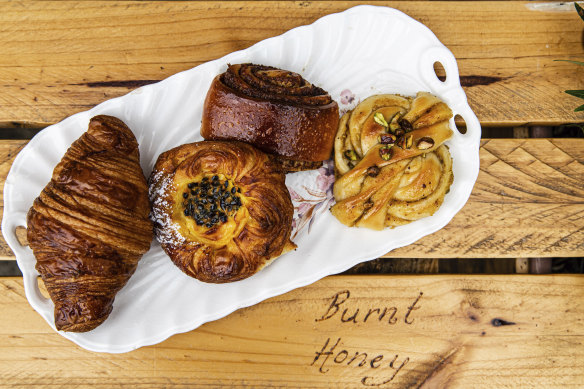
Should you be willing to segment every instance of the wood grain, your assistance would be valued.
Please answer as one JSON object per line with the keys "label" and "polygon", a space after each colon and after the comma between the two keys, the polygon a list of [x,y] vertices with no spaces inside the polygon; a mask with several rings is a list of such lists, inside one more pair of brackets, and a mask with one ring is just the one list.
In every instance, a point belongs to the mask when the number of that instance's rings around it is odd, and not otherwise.
{"label": "wood grain", "polygon": [[235,387],[240,388],[287,387],[328,388],[333,382],[337,388],[368,387],[390,380],[379,388],[557,387],[580,387],[584,378],[584,276],[331,276],[311,285],[238,311],[220,320],[206,324],[191,332],[176,335],[159,344],[124,354],[110,355],[85,351],[52,331],[40,316],[32,310],[25,298],[21,278],[0,278],[0,307],[4,315],[0,325],[0,388],[34,386],[49,388],[65,386],[107,388],[131,385],[135,388]]}
{"label": "wood grain", "polygon": [[[384,256],[403,258],[462,258],[571,257],[584,256],[584,139],[492,139],[482,141],[480,152],[481,170],[473,191],[467,204],[444,229],[423,238],[409,246],[394,250]],[[0,183],[2,187],[11,164],[17,152],[25,145],[26,141],[1,141],[0,146]],[[2,237],[0,241],[0,259],[15,259]]]}
{"label": "wood grain", "polygon": [[[0,187],[1,185],[0,196],[1,203],[0,210],[0,217],[3,217],[4,203],[4,185],[11,166],[19,151],[26,145],[27,141],[17,140],[2,140],[0,143]],[[0,260],[5,259],[14,259],[14,255],[11,249],[10,249],[3,236],[0,239]]]}
{"label": "wood grain", "polygon": [[[86,110],[105,100],[122,95],[139,86],[151,83],[234,51],[246,48],[263,39],[278,35],[292,28],[310,23],[327,14],[341,11],[364,2],[343,1],[163,2],[90,1],[78,2],[57,1],[39,2],[1,1],[0,9],[0,125],[9,126],[14,123],[40,127],[56,122],[74,113]],[[543,7],[521,1],[374,2],[369,3],[397,8],[428,26],[457,58],[462,82],[471,106],[484,125],[554,124],[584,121],[584,114],[572,112],[582,101],[563,92],[567,89],[582,88],[584,68],[557,59],[581,59],[583,42],[582,23],[571,5],[554,4]]]}
{"label": "wood grain", "polygon": [[492,139],[482,141],[480,156],[481,167],[478,178],[468,203],[444,229],[411,245],[391,252],[387,256],[398,257],[505,257],[575,257],[584,256],[584,154],[581,150],[584,145],[584,139]]}

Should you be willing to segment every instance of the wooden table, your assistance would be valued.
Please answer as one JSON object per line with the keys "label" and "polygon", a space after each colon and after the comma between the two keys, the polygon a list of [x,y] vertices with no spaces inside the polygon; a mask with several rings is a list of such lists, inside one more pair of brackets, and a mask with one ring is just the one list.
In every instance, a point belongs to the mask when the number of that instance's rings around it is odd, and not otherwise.
{"label": "wooden table", "polygon": [[[160,344],[116,356],[85,351],[52,331],[26,301],[21,278],[0,277],[0,387],[87,387],[110,388],[126,385],[138,388],[187,387],[447,387],[581,387],[584,379],[584,279],[582,275],[355,275],[328,277],[316,283],[234,313],[188,333],[176,335]],[[296,27],[360,3],[347,1],[195,2],[36,2],[0,1],[0,126],[20,133],[48,125],[99,103]],[[514,1],[470,2],[403,1],[371,3],[398,8],[428,26],[456,56],[468,101],[484,127],[548,126],[584,122],[584,114],[572,111],[583,102],[564,93],[565,89],[584,88],[584,68],[554,59],[583,60],[583,23],[570,5]],[[445,229],[386,255],[395,258],[504,258],[584,256],[584,138],[574,139],[482,139],[480,175],[468,203]],[[27,140],[0,140],[0,177],[4,181],[14,157]],[[3,260],[15,259],[3,240],[0,255]]]}

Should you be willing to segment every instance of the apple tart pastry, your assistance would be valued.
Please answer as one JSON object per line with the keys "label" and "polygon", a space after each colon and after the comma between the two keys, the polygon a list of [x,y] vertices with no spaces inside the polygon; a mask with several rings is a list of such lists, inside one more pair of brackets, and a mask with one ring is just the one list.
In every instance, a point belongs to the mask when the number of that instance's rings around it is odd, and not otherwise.
{"label": "apple tart pastry", "polygon": [[453,180],[451,155],[445,143],[453,134],[448,122],[453,115],[450,108],[438,98],[426,92],[419,92],[415,98],[395,95],[375,95],[366,99],[341,118],[335,141],[335,168],[337,176],[333,189],[336,204],[330,209],[333,215],[345,225],[363,227],[377,230],[406,224],[431,215],[440,207]]}
{"label": "apple tart pastry", "polygon": [[285,181],[285,177],[271,157],[250,145],[233,141],[205,141],[179,146],[160,155],[149,180],[149,190],[155,234],[162,247],[177,267],[190,276],[209,283],[222,283],[240,280],[251,276],[280,256],[296,247],[290,240],[292,225],[293,207]]}

